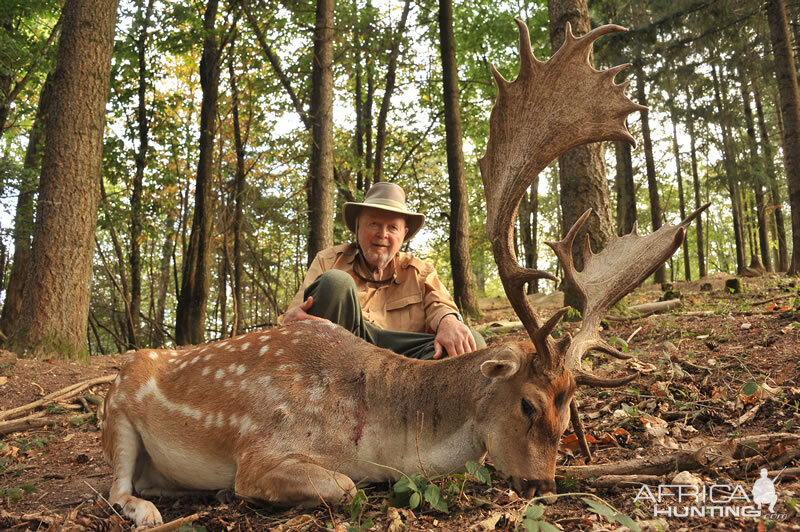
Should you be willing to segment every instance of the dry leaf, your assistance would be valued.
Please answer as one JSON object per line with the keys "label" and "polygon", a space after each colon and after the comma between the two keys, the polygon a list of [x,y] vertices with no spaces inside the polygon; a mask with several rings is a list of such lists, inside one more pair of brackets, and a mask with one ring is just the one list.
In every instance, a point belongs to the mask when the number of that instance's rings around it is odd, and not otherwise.
{"label": "dry leaf", "polygon": [[477,523],[470,528],[476,530],[495,530],[497,524],[503,517],[503,513],[499,512],[492,512],[487,518]]}
{"label": "dry leaf", "polygon": [[8,380],[8,377],[6,376],[0,376],[0,386],[2,386],[6,384]]}

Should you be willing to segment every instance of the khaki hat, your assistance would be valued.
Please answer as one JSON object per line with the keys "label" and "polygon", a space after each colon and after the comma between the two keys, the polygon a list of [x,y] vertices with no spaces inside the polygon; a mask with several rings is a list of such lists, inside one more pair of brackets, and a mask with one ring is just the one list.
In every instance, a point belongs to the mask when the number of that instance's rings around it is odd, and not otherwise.
{"label": "khaki hat", "polygon": [[371,186],[367,192],[363,203],[351,202],[346,202],[343,207],[343,217],[348,228],[351,232],[356,233],[356,221],[362,209],[368,207],[405,215],[408,232],[403,242],[408,242],[424,225],[425,215],[417,213],[410,212],[406,205],[406,197],[402,188],[394,183],[384,182],[378,182]]}

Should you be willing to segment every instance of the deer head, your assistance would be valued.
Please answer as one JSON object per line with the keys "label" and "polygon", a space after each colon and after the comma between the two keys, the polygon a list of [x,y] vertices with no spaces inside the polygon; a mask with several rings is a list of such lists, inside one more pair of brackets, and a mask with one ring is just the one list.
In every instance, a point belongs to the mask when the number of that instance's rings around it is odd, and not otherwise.
{"label": "deer head", "polygon": [[527,26],[517,19],[520,35],[520,71],[516,80],[508,82],[492,65],[491,69],[498,87],[498,96],[490,118],[490,134],[485,156],[479,162],[487,203],[487,230],[506,294],[535,346],[538,370],[555,381],[569,371],[576,383],[598,386],[619,386],[635,378],[636,374],[616,379],[601,378],[581,370],[580,359],[592,349],[621,358],[628,358],[599,337],[599,325],[603,315],[618,301],[641,283],[682,244],[688,224],[704,207],[676,226],[667,225],[647,236],[638,235],[635,228],[631,234],[613,238],[602,252],[593,255],[587,235],[585,243],[585,264],[582,271],[577,271],[572,260],[572,245],[577,234],[589,215],[589,210],[575,223],[563,240],[547,243],[555,252],[564,270],[566,279],[575,286],[584,306],[583,325],[573,340],[568,334],[556,340],[550,335],[568,309],[562,309],[546,322],[537,315],[524,294],[524,284],[534,279],[559,280],[547,272],[520,267],[513,249],[513,224],[522,196],[537,175],[552,161],[567,150],[586,143],[607,140],[623,140],[635,144],[625,125],[626,115],[646,108],[629,100],[623,93],[629,82],[615,84],[614,77],[629,65],[621,65],[602,71],[595,70],[588,59],[593,42],[603,35],[626,30],[616,24],[599,27],[579,38],[574,36],[568,23],[564,44],[547,62],[540,62],[533,56]]}

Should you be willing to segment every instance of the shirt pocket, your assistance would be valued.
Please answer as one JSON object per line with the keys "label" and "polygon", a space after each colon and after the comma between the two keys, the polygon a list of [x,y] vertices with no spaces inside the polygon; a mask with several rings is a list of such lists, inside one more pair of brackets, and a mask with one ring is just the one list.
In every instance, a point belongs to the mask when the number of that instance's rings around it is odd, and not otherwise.
{"label": "shirt pocket", "polygon": [[387,329],[394,330],[412,332],[426,332],[426,325],[424,305],[422,294],[408,294],[388,300],[385,305],[387,321]]}

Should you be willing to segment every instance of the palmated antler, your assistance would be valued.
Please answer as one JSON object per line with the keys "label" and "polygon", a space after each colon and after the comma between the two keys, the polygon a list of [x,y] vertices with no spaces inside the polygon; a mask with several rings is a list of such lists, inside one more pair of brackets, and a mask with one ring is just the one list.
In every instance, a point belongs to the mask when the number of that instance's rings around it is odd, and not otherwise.
{"label": "palmated antler", "polygon": [[490,118],[490,135],[485,156],[479,161],[488,210],[487,230],[502,282],[510,302],[526,329],[540,356],[552,371],[563,366],[571,338],[566,336],[557,341],[549,335],[565,313],[564,308],[544,324],[530,305],[524,293],[525,282],[542,278],[558,281],[551,273],[520,267],[513,249],[513,224],[522,196],[535,178],[551,161],[570,149],[586,143],[604,140],[623,140],[635,144],[625,125],[626,115],[645,108],[628,99],[623,92],[629,82],[618,84],[614,82],[615,75],[629,65],[622,65],[603,71],[595,70],[589,61],[589,53],[594,41],[604,34],[626,30],[620,26],[610,25],[599,27],[579,38],[575,38],[568,23],[564,43],[547,63],[540,62],[533,56],[527,27],[520,19],[515,19],[520,31],[520,71],[516,81],[508,82],[492,65],[492,72],[498,86],[498,96]]}

